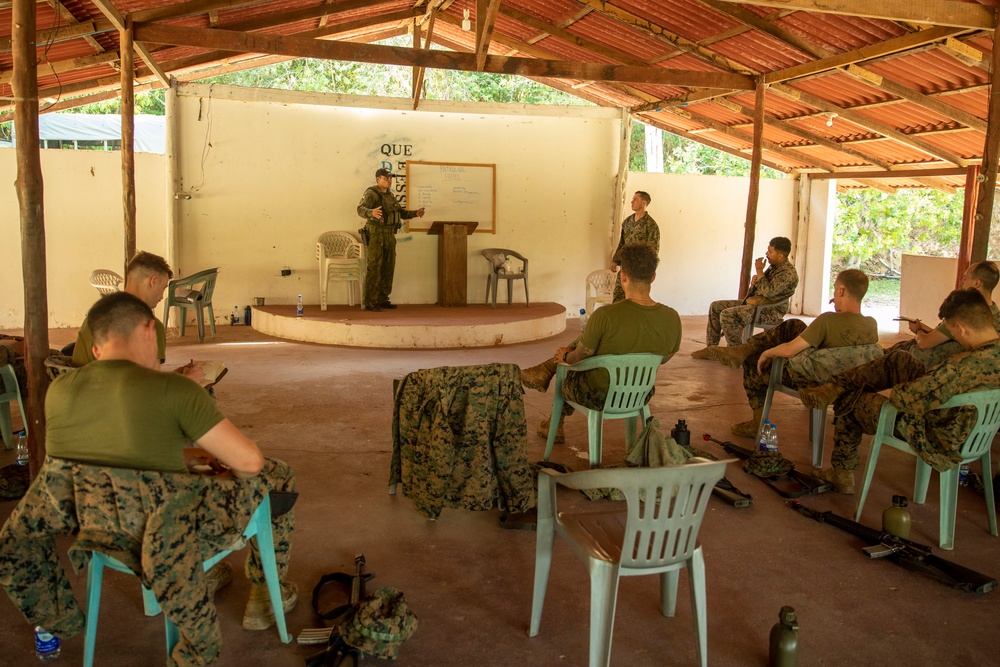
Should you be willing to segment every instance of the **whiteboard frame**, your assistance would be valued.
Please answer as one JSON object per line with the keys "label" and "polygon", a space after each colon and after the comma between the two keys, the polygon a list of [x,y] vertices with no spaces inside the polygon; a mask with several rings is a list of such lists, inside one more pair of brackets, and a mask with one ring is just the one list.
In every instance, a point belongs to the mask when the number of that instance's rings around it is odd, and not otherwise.
{"label": "whiteboard frame", "polygon": [[[406,175],[407,203],[412,202],[411,191],[412,184],[410,168],[411,165],[431,166],[454,166],[491,169],[492,190],[490,202],[491,218],[487,224],[479,220],[479,225],[473,233],[485,233],[496,234],[496,164],[472,163],[464,163],[408,160],[406,164]],[[433,221],[423,222],[424,218],[412,218],[406,221],[406,231],[428,231]],[[427,226],[416,226],[425,224]]]}

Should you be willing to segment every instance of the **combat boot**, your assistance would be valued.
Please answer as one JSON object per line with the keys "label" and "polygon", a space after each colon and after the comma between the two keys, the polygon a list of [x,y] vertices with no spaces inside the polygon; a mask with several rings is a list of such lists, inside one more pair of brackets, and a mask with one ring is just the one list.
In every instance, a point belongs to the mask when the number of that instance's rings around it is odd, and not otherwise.
{"label": "combat boot", "polygon": [[713,346],[706,348],[707,358],[735,369],[739,369],[747,357],[754,353],[755,347],[753,343],[744,343],[739,345],[722,347],[723,346]]}
{"label": "combat boot", "polygon": [[557,362],[553,359],[549,359],[541,364],[525,369],[521,369],[521,379],[523,386],[544,393],[547,391],[549,385],[557,370]]}
{"label": "combat boot", "polygon": [[847,495],[853,495],[855,492],[855,485],[854,472],[849,470],[832,467],[832,468],[811,473],[813,476],[819,479],[830,483],[836,492]]}
{"label": "combat boot", "polygon": [[[555,438],[554,440],[554,444],[562,444],[565,442],[564,429],[564,423],[565,415],[560,415]],[[547,439],[548,437],[550,425],[550,419],[546,419],[541,422],[537,430],[537,434]]]}
{"label": "combat boot", "polygon": [[753,413],[753,417],[748,421],[732,424],[731,429],[732,433],[738,436],[752,438],[756,438],[758,430],[763,414],[763,408],[756,408]]}
{"label": "combat boot", "polygon": [[843,388],[832,382],[810,387],[805,387],[798,389],[800,399],[804,406],[811,409],[822,409],[831,404],[843,393]]}
{"label": "combat boot", "polygon": [[[274,614],[271,604],[269,592],[266,583],[252,583],[243,621],[243,628],[247,630],[263,630],[272,626],[275,622]],[[283,582],[281,586],[282,608],[287,615],[296,605],[298,597],[296,584],[292,582]]]}

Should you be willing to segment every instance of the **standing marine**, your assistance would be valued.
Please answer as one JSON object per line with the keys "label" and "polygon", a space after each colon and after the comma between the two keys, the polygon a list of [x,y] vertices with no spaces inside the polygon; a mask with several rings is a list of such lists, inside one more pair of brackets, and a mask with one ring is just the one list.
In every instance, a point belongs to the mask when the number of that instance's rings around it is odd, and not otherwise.
{"label": "standing marine", "polygon": [[424,208],[409,210],[402,208],[391,191],[392,179],[396,176],[387,169],[381,168],[375,172],[376,184],[367,188],[357,208],[358,215],[366,219],[365,230],[367,234],[367,265],[364,290],[364,304],[366,309],[373,312],[397,308],[389,300],[393,281],[396,252],[396,234],[402,226],[401,220],[424,216]]}

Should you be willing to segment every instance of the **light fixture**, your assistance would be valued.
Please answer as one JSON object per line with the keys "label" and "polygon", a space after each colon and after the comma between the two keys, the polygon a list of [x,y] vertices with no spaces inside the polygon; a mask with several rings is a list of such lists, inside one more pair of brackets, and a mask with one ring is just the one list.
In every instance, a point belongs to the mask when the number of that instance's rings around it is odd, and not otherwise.
{"label": "light fixture", "polygon": [[470,9],[464,9],[463,12],[462,29],[465,31],[471,31]]}
{"label": "light fixture", "polygon": [[828,127],[832,127],[834,118],[838,116],[838,114],[834,112],[829,112],[825,115],[827,115],[826,126]]}

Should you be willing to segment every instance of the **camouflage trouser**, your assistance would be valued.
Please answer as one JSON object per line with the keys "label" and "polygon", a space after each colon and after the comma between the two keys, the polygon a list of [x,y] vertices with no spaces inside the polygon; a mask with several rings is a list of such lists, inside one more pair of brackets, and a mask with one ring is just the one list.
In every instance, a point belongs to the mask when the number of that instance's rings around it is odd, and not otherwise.
{"label": "camouflage trouser", "polygon": [[[860,465],[859,449],[863,434],[875,434],[882,405],[889,399],[876,392],[889,389],[899,384],[917,379],[926,373],[926,367],[909,353],[896,351],[837,375],[833,381],[844,390],[834,403],[834,446],[832,454],[832,464],[835,469],[856,470]],[[899,435],[897,421],[896,434]]]}
{"label": "camouflage trouser", "polygon": [[[563,398],[592,409],[598,410],[603,409],[608,391],[593,387],[588,382],[588,372],[569,372],[562,386],[562,392]],[[564,417],[573,414],[575,410],[570,404],[564,402],[561,413]]]}
{"label": "camouflage trouser", "polygon": [[722,300],[711,302],[706,331],[706,345],[718,345],[721,337],[724,333],[727,343],[731,346],[742,343],[742,333],[745,326],[751,322],[753,318],[755,307],[748,305],[741,305],[740,300]]}
{"label": "camouflage trouser", "polygon": [[367,248],[367,265],[365,279],[364,301],[366,306],[375,306],[389,302],[389,296],[392,290],[396,255],[396,244],[395,233],[391,227],[378,225],[366,225],[370,235],[369,244]]}
{"label": "camouflage trouser", "polygon": [[896,351],[910,353],[928,369],[938,365],[953,355],[961,352],[963,348],[957,341],[949,340],[928,349],[920,349],[915,339],[909,339],[897,343],[886,349],[885,354]]}
{"label": "camouflage trouser", "polygon": [[[294,491],[294,473],[281,461],[267,459],[262,474],[250,480],[218,479],[189,474],[103,468],[49,457],[27,494],[0,531],[0,583],[31,625],[39,625],[66,639],[84,628],[83,616],[56,551],[54,537],[76,533],[76,541],[70,548],[70,558],[77,572],[88,565],[91,550],[112,555],[141,577],[144,584],[152,590],[165,614],[176,624],[180,637],[167,663],[174,665],[205,665],[217,660],[222,648],[217,611],[208,596],[202,564],[205,559],[233,545],[268,490]],[[279,575],[283,579],[287,571],[293,516],[290,512],[272,522]],[[257,546],[252,539],[246,570],[251,581],[263,582]]]}
{"label": "camouflage trouser", "polygon": [[[764,351],[793,340],[799,336],[806,328],[806,324],[799,319],[784,320],[780,325],[752,336],[746,342],[754,346],[754,350],[745,360],[743,364],[743,384],[751,408],[755,410],[763,407],[770,379],[770,370],[766,369],[763,375],[757,371],[757,366],[760,356]],[[796,388],[800,385],[786,366],[782,375],[782,383],[789,387]]]}
{"label": "camouflage trouser", "polygon": [[[619,270],[616,274],[615,284],[613,292],[613,303],[616,303],[625,299],[625,294],[623,289],[621,285],[621,274]],[[588,313],[589,315],[593,313]]]}

